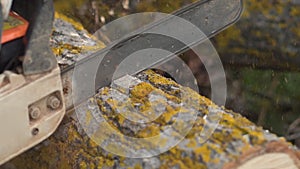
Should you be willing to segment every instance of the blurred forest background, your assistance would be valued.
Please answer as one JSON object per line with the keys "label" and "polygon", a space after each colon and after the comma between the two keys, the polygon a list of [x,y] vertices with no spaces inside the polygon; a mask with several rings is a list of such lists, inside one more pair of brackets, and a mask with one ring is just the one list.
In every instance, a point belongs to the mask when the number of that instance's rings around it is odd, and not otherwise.
{"label": "blurred forest background", "polygon": [[[244,0],[244,11],[240,20],[235,24],[211,39],[223,63],[226,72],[228,92],[226,107],[242,114],[252,121],[277,134],[285,137],[300,147],[300,34],[300,0]],[[79,22],[92,34],[107,23],[118,18],[132,13],[143,12],[159,12],[170,13],[196,0],[81,0],[55,0],[55,9]],[[204,67],[201,62],[191,60],[187,60],[197,78],[202,94],[209,97],[210,90],[209,81]],[[192,52],[186,52],[182,58],[191,58]]]}

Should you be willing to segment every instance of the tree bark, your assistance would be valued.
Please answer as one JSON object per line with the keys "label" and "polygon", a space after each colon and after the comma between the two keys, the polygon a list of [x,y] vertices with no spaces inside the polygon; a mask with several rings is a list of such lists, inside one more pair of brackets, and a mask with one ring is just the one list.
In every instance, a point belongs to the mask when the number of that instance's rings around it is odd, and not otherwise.
{"label": "tree bark", "polygon": [[[262,129],[240,115],[224,108],[218,106],[189,88],[181,86],[175,82],[149,70],[139,74],[135,77],[129,76],[120,80],[111,87],[104,87],[90,102],[95,101],[99,107],[106,122],[118,132],[130,136],[139,138],[150,137],[160,134],[166,128],[171,127],[177,130],[185,126],[176,126],[174,118],[183,112],[196,111],[196,119],[192,128],[182,140],[171,149],[156,156],[148,158],[131,158],[121,157],[108,152],[94,142],[99,142],[96,137],[88,137],[83,130],[85,125],[98,125],[93,120],[92,109],[82,108],[84,117],[78,118],[73,111],[67,115],[59,128],[49,139],[5,164],[3,168],[9,167],[14,168],[83,168],[200,168],[249,169],[254,166],[258,168],[268,167],[273,168],[300,168],[300,151],[286,141]],[[156,113],[158,109],[164,111],[158,118],[151,122],[147,123],[132,122],[120,114],[128,102],[120,102],[121,95],[129,99],[129,103],[136,106],[138,115],[149,117],[148,112]],[[151,151],[155,143],[149,142],[147,146],[131,145],[126,145],[135,150]],[[95,134],[109,135],[108,129],[100,126],[104,123],[100,121],[96,130]],[[115,137],[116,143],[101,141],[101,145],[111,146],[120,145],[114,149],[122,151],[123,147]],[[163,145],[174,142],[172,135],[163,138],[159,144]],[[135,81],[127,88],[121,85],[133,80]],[[210,127],[218,124],[210,136]],[[150,99],[155,95],[159,100]],[[215,116],[220,117],[216,124]],[[177,109],[178,104],[182,107]]]}

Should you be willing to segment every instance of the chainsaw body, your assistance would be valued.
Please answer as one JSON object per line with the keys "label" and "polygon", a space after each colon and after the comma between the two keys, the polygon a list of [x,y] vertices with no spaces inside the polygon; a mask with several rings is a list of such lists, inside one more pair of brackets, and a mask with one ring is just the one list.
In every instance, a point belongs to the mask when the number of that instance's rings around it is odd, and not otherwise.
{"label": "chainsaw body", "polygon": [[59,68],[49,46],[49,38],[51,33],[53,16],[53,10],[52,1],[47,1],[33,0],[28,4],[24,1],[15,0],[12,4],[12,10],[8,18],[2,17],[3,27],[0,62],[0,68],[2,73],[0,76],[0,105],[1,109],[0,114],[0,138],[0,165],[12,158],[44,140],[52,134],[58,126],[62,119],[65,113],[65,108],[63,98],[62,85]]}

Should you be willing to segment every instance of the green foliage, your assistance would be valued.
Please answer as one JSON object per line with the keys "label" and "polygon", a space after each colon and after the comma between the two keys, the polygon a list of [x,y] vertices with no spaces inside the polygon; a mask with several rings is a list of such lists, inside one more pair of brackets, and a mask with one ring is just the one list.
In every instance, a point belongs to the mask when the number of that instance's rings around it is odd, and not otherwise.
{"label": "green foliage", "polygon": [[245,110],[252,113],[257,113],[257,118],[251,119],[254,121],[258,121],[262,113],[266,115],[262,118],[260,122],[266,128],[281,135],[285,135],[288,124],[290,123],[298,117],[298,112],[300,108],[299,102],[300,96],[300,73],[295,73],[281,72],[268,70],[243,69],[239,74],[244,94],[246,101]]}

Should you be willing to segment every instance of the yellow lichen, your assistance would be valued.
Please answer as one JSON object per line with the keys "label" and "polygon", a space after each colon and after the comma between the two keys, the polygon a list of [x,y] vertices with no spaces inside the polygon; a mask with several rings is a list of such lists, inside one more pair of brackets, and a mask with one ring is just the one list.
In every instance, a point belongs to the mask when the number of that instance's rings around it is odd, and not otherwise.
{"label": "yellow lichen", "polygon": [[72,24],[73,25],[75,29],[80,30],[84,30],[84,28],[81,23],[78,22],[73,20],[73,19],[68,17],[61,13],[57,12],[55,12],[55,18],[64,20],[65,21]]}

